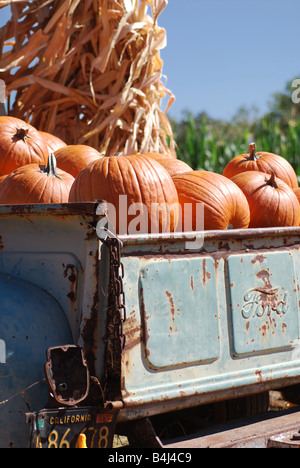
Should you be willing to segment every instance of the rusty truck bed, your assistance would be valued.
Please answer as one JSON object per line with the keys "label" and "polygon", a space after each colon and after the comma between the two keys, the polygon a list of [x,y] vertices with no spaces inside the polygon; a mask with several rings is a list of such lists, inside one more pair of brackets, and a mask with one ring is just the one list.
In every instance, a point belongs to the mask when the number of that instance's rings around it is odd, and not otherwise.
{"label": "rusty truck bed", "polygon": [[97,203],[85,204],[0,206],[0,272],[31,282],[53,296],[62,309],[69,324],[73,343],[83,347],[91,375],[97,376],[101,384],[104,400],[119,408],[119,422],[131,421],[157,414],[270,390],[300,382],[299,308],[300,256],[300,228],[211,231],[191,234],[120,236],[122,273],[120,293],[124,314],[118,332],[123,344],[114,348],[110,298],[110,246],[98,238],[97,222],[105,216]]}
{"label": "rusty truck bed", "polygon": [[122,260],[125,274],[124,283],[127,317],[124,327],[126,343],[122,358],[121,398],[124,405],[119,418],[135,418],[147,414],[197,405],[280,387],[300,381],[299,314],[300,228],[236,230],[201,233],[202,240],[186,247],[186,238],[180,234],[168,239],[163,236],[123,237]]}

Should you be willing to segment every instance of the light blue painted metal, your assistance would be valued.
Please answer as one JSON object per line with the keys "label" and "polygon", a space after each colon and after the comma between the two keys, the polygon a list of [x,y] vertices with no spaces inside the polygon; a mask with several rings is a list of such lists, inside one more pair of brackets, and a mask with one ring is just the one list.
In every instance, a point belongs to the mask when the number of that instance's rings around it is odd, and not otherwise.
{"label": "light blue painted metal", "polygon": [[[5,362],[0,358],[0,446],[28,446],[30,425],[25,424],[25,413],[43,409],[49,399],[45,381],[44,365],[46,361],[46,351],[48,347],[74,344],[83,345],[94,375],[102,372],[104,347],[103,340],[103,329],[100,325],[99,302],[99,242],[94,232],[96,204],[67,204],[63,205],[40,205],[0,206],[0,344],[0,354],[5,342]],[[107,269],[103,268],[101,284],[105,286],[108,276]]]}
{"label": "light blue painted metal", "polygon": [[[125,348],[120,358],[120,393],[124,406],[119,415],[122,421],[262,391],[300,381],[300,340],[299,307],[300,265],[300,228],[208,232],[202,233],[194,244],[180,233],[172,236],[123,236],[122,260],[125,274],[123,281],[126,303],[126,319],[123,330],[126,337]],[[47,347],[73,342],[83,346],[91,374],[102,380],[105,373],[105,346],[107,334],[109,259],[107,247],[98,240],[95,234],[97,220],[95,203],[63,206],[0,207],[0,289],[7,301],[6,308],[0,307],[0,340],[7,340],[8,363],[16,335],[21,350],[21,369],[2,365],[0,345],[0,399],[6,402],[0,406],[0,413],[8,408],[6,400],[23,414],[23,397],[15,395],[40,379]],[[38,384],[24,393],[35,392],[37,405],[45,405]],[[53,308],[62,336],[58,336],[49,314]],[[7,412],[0,425],[0,440],[2,440],[1,429],[11,423]],[[18,374],[21,370],[28,378],[19,387]],[[105,388],[107,400],[116,398]],[[50,334],[42,340],[45,327]],[[28,349],[28,335],[34,348]],[[12,368],[14,379],[8,378]],[[37,362],[32,356],[37,353]]]}
{"label": "light blue painted metal", "polygon": [[70,329],[65,314],[55,299],[43,290],[28,282],[7,274],[0,273],[0,295],[1,299],[0,314],[0,336],[5,344],[6,352],[5,362],[0,365],[0,448],[11,447],[15,448],[28,446],[29,436],[29,428],[25,421],[25,413],[29,411],[37,411],[44,407],[48,400],[48,393],[44,374],[45,352],[48,347],[55,345],[63,345],[72,341]]}
{"label": "light blue painted metal", "polygon": [[300,228],[295,228],[208,232],[204,234],[203,245],[195,251],[187,249],[184,236],[178,234],[171,239],[166,236],[122,237],[123,244],[124,284],[128,320],[123,324],[126,337],[126,346],[123,358],[122,394],[125,407],[120,414],[120,420],[133,419],[143,416],[268,390],[300,381],[299,283],[300,273]]}
{"label": "light blue painted metal", "polygon": [[299,333],[298,296],[296,289],[296,284],[294,260],[292,252],[284,251],[256,254],[246,254],[242,256],[230,256],[226,263],[229,282],[228,286],[231,314],[232,336],[232,351],[235,356],[247,354],[251,355],[293,348],[298,339]]}
{"label": "light blue painted metal", "polygon": [[204,258],[200,261],[194,258],[188,259],[182,258],[171,261],[165,260],[148,262],[140,271],[140,278],[139,297],[141,305],[142,320],[144,325],[146,359],[149,367],[158,370],[215,360],[220,356],[219,328],[216,283],[214,263],[211,258]]}

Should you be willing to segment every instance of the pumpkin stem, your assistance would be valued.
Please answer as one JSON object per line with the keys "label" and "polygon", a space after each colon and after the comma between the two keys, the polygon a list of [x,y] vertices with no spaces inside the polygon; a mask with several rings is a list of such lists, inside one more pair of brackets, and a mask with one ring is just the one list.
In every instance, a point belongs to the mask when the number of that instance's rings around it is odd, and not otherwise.
{"label": "pumpkin stem", "polygon": [[28,134],[29,129],[23,128],[19,128],[18,130],[17,128],[15,135],[13,136],[19,140],[23,140],[21,141],[26,142],[27,139],[31,137]]}
{"label": "pumpkin stem", "polygon": [[250,152],[249,159],[250,159],[254,161],[258,160],[260,156],[259,157],[256,153],[256,146],[255,142],[251,142],[253,143],[250,143],[249,148],[250,148]]}
{"label": "pumpkin stem", "polygon": [[59,179],[61,179],[61,177],[57,174],[56,169],[57,164],[56,163],[56,159],[53,153],[51,152],[50,151],[48,158],[48,162],[47,166],[40,171],[46,173],[48,177],[55,177]]}
{"label": "pumpkin stem", "polygon": [[265,179],[267,185],[269,185],[276,189],[276,188],[280,188],[279,187],[276,181],[275,173],[271,168],[270,170],[271,176],[269,180]]}

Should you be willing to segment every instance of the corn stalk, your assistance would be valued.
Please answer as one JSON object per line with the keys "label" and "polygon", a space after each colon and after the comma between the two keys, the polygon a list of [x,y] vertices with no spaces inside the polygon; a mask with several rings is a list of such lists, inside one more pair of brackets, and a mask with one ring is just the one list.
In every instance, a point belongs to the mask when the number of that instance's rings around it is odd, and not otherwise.
{"label": "corn stalk", "polygon": [[[166,31],[158,25],[158,17],[167,4],[167,0],[37,0],[33,1],[5,0],[0,2],[0,8],[11,5],[11,19],[0,31],[0,77],[5,81],[8,95],[16,95],[8,113],[27,121],[39,129],[55,134],[69,144],[88,144],[107,154],[118,152],[125,154],[154,151],[175,153],[171,126],[166,113],[175,98],[162,82],[162,61],[159,50],[166,46]],[[162,99],[168,96],[167,110],[161,110]]]}

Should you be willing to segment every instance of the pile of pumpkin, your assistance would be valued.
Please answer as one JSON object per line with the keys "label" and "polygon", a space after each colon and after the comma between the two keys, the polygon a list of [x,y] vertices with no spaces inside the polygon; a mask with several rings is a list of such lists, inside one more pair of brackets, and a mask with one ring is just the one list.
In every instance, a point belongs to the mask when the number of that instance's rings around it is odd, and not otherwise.
{"label": "pile of pumpkin", "polygon": [[[222,174],[202,170],[194,171],[184,162],[169,156],[155,153],[105,156],[94,148],[84,145],[68,145],[53,135],[40,131],[22,120],[8,116],[1,116],[0,121],[0,204],[18,204],[83,202],[105,200],[116,209],[116,224],[120,218],[119,209],[127,210],[129,224],[138,214],[131,208],[137,206],[139,210],[145,209],[151,232],[172,232],[178,230],[189,231],[198,229],[197,206],[204,206],[204,230],[236,228],[252,228],[286,226],[300,226],[300,190],[295,172],[286,159],[278,155],[265,152],[256,153],[255,144],[250,144],[250,153],[237,156],[230,161]],[[120,195],[126,195],[126,206],[120,206]]]}

